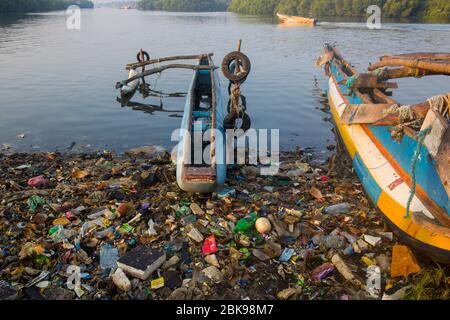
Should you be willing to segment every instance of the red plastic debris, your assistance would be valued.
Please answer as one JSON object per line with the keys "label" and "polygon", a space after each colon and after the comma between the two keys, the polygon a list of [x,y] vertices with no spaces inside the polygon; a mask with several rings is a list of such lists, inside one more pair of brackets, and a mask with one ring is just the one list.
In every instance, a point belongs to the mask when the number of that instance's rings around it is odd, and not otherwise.
{"label": "red plastic debris", "polygon": [[206,238],[202,246],[202,251],[204,255],[207,255],[212,254],[218,252],[218,249],[216,243],[215,236],[213,235],[207,238]]}
{"label": "red plastic debris", "polygon": [[48,182],[48,180],[42,175],[40,176],[34,177],[29,179],[27,183],[29,187],[35,187],[47,184]]}

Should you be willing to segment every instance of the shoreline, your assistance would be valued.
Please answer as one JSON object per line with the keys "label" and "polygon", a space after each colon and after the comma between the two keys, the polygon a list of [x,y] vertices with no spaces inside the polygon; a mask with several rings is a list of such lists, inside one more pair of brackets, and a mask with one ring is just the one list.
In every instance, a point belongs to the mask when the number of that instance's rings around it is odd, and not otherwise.
{"label": "shoreline", "polygon": [[[280,153],[281,171],[278,176],[260,177],[253,166],[234,166],[230,168],[226,187],[217,193],[200,195],[183,192],[176,185],[175,168],[167,152],[151,156],[144,153],[125,153],[119,157],[107,152],[90,154],[22,153],[0,157],[0,266],[0,279],[5,280],[18,299],[32,299],[38,297],[49,299],[233,299],[237,297],[255,299],[377,299],[362,286],[348,285],[337,267],[330,263],[336,254],[350,267],[354,276],[360,283],[365,284],[369,265],[374,264],[381,268],[381,288],[378,299],[392,287],[404,287],[414,282],[414,275],[407,278],[390,277],[389,271],[392,247],[400,243],[384,225],[379,214],[369,201],[345,156],[337,155],[325,163],[315,162],[310,155],[301,151]],[[145,281],[128,275],[132,287],[127,292],[118,288],[109,269],[102,269],[100,262],[105,248],[116,248],[120,258],[139,246],[150,248],[166,253],[166,266],[161,266]],[[268,217],[272,225],[271,231],[261,235],[252,228],[247,232],[235,233],[233,225],[255,211],[259,217]],[[81,290],[69,290],[66,285],[67,275],[64,271],[71,265],[79,266],[83,273]],[[217,250],[214,261],[205,261],[204,242],[213,236]],[[323,209],[340,203],[349,203],[349,209],[336,214],[326,214]],[[436,268],[426,257],[415,254],[422,269]],[[27,186],[28,179],[41,175],[46,182],[36,187]],[[29,288],[25,285],[40,275],[42,271],[49,271],[48,275]],[[376,245],[367,244],[367,234],[380,240]],[[161,281],[157,273],[164,278],[164,286],[156,289],[153,280]],[[107,217],[93,218],[97,212],[109,212]],[[193,227],[197,231],[196,236],[191,234]],[[55,237],[55,229],[62,231]],[[437,286],[433,294],[439,295]],[[353,240],[360,245],[350,245]]]}

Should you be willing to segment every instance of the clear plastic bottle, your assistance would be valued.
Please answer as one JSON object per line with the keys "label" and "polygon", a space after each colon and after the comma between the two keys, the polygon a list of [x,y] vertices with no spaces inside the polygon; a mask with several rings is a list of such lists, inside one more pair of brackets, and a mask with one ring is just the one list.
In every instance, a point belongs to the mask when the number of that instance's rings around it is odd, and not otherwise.
{"label": "clear plastic bottle", "polygon": [[345,202],[343,203],[342,203],[330,206],[324,209],[323,212],[326,214],[334,215],[335,214],[345,214],[349,212],[350,211],[350,207],[349,203]]}

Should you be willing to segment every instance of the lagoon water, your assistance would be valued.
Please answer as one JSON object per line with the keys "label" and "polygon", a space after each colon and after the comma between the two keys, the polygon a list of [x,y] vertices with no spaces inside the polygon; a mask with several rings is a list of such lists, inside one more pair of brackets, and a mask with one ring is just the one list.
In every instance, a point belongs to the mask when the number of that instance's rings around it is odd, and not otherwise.
{"label": "lagoon water", "polygon": [[[324,71],[313,66],[315,59],[321,52],[324,43],[336,44],[347,59],[361,70],[365,70],[369,62],[375,62],[382,54],[428,51],[450,52],[450,25],[383,23],[381,30],[369,30],[364,23],[321,22],[317,27],[284,27],[271,18],[236,15],[232,13],[172,13],[102,8],[82,11],[81,30],[67,30],[65,13],[61,12],[16,16],[0,16],[0,145],[9,144],[16,150],[62,150],[74,142],[79,150],[107,148],[120,152],[128,148],[145,145],[171,146],[170,135],[179,125],[184,98],[142,98],[137,94],[132,100],[138,104],[163,105],[163,112],[144,107],[130,108],[121,106],[116,100],[118,92],[114,88],[116,81],[126,78],[125,64],[135,61],[137,51],[141,48],[149,52],[152,57],[213,52],[215,64],[219,65],[225,54],[235,49],[238,38],[243,40],[242,50],[252,59],[252,72],[242,88],[254,128],[280,129],[281,148],[312,147],[321,152],[334,142],[330,117],[326,112],[325,83]],[[421,101],[432,95],[450,92],[450,77],[430,77],[422,80],[408,79],[399,81],[400,87],[395,96],[402,104]],[[148,81],[153,88],[167,92],[182,92],[187,90],[193,72],[186,70],[165,71],[161,77],[153,77]],[[222,76],[222,87],[226,88],[226,82]],[[17,137],[25,133],[25,138]]]}

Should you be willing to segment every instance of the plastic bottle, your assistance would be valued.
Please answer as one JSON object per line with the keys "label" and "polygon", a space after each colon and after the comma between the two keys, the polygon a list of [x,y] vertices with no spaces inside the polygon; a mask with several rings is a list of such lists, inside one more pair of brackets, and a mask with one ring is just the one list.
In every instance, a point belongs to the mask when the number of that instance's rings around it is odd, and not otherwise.
{"label": "plastic bottle", "polygon": [[258,216],[257,217],[257,213],[251,213],[251,214],[245,217],[238,221],[234,229],[235,234],[236,233],[239,232],[245,232],[252,228],[254,226]]}
{"label": "plastic bottle", "polygon": [[335,214],[345,214],[349,212],[350,208],[350,207],[349,203],[345,202],[343,203],[342,203],[330,206],[324,209],[323,212],[326,214],[334,215]]}

